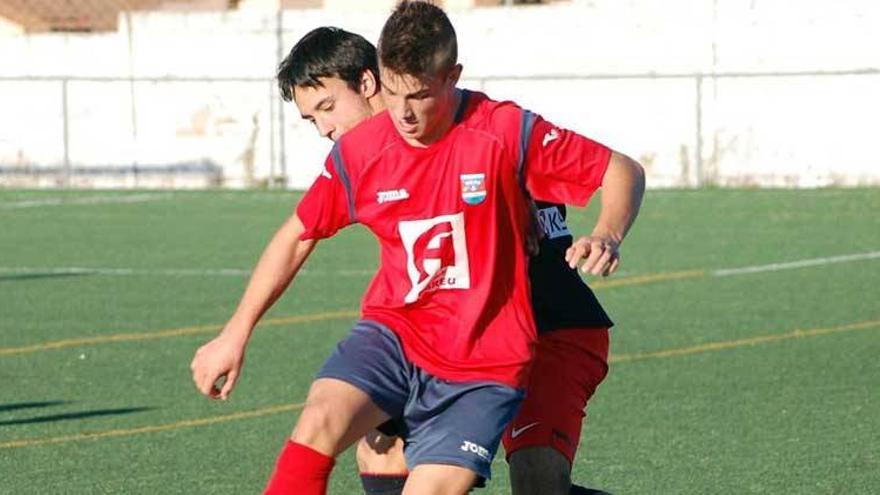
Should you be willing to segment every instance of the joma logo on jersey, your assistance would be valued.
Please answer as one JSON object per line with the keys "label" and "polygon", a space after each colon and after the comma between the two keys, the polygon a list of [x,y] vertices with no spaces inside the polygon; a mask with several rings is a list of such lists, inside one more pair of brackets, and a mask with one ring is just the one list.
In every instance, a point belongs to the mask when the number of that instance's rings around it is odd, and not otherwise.
{"label": "joma logo on jersey", "polygon": [[401,221],[398,227],[402,242],[407,255],[407,271],[412,287],[403,300],[408,304],[417,301],[421,294],[442,289],[465,289],[470,288],[469,269],[463,212],[452,215],[445,215],[423,220]]}
{"label": "joma logo on jersey", "polygon": [[377,191],[377,202],[380,204],[393,201],[398,201],[407,199],[410,197],[407,190],[404,188],[399,189],[383,191]]}
{"label": "joma logo on jersey", "polygon": [[547,238],[552,239],[564,236],[570,236],[571,234],[560,211],[559,211],[557,207],[553,207],[538,210],[538,218],[542,229],[547,237]]}
{"label": "joma logo on jersey", "polygon": [[462,198],[468,205],[477,205],[484,201],[487,195],[485,185],[485,173],[478,173],[476,174],[461,174],[460,176],[462,187]]}
{"label": "joma logo on jersey", "polygon": [[474,443],[470,441],[465,440],[460,447],[462,451],[473,453],[486,460],[489,460],[489,452],[486,448]]}

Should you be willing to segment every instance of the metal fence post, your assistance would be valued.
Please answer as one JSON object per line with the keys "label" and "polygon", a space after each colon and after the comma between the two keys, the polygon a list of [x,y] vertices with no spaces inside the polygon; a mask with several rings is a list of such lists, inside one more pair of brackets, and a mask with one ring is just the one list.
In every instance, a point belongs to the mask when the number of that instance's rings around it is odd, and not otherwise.
{"label": "metal fence post", "polygon": [[[286,188],[288,184],[288,180],[286,162],[286,136],[284,102],[282,98],[277,98],[278,105],[279,151],[279,160],[281,179],[281,187]],[[276,14],[276,31],[277,53],[277,63],[279,66],[284,57],[283,34],[283,10],[279,2],[279,7]]]}
{"label": "metal fence post", "polygon": [[70,188],[71,176],[71,168],[69,152],[69,123],[68,100],[68,78],[61,79],[62,97],[62,113],[63,135],[63,187]]}
{"label": "metal fence post", "polygon": [[125,16],[127,28],[128,54],[129,64],[129,82],[131,109],[132,141],[133,148],[131,157],[134,185],[135,189],[138,185],[138,137],[137,114],[135,83],[134,64],[133,35],[133,29],[130,12],[126,11]]}
{"label": "metal fence post", "polygon": [[702,156],[703,150],[703,124],[702,119],[703,115],[702,106],[702,88],[703,78],[702,74],[697,74],[695,78],[696,92],[695,117],[696,121],[695,164],[695,185],[698,189],[704,185],[703,171],[703,160]]}
{"label": "metal fence post", "polygon": [[274,100],[274,85],[271,81],[268,85],[269,89],[268,93],[269,123],[269,174],[267,182],[267,188],[274,188],[274,182],[276,174],[276,131],[277,133],[276,126]]}

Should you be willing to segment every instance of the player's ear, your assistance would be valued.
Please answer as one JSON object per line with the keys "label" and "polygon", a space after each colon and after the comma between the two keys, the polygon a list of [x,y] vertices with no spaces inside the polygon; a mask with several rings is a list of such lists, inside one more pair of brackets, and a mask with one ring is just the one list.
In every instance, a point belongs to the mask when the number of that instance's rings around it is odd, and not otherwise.
{"label": "player's ear", "polygon": [[457,85],[461,75],[463,68],[462,64],[455,64],[448,73],[447,77],[447,81],[453,88]]}
{"label": "player's ear", "polygon": [[360,86],[361,94],[366,98],[370,98],[376,95],[379,89],[377,78],[375,74],[370,70],[364,70],[361,75]]}

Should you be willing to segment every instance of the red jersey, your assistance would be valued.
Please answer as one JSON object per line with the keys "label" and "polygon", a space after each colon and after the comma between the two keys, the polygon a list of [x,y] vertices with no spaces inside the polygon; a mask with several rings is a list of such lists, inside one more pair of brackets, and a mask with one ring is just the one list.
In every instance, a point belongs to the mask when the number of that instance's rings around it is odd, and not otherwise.
{"label": "red jersey", "polygon": [[565,203],[585,204],[600,184],[611,153],[607,148],[577,134],[556,127],[509,102],[494,102],[482,94],[464,91],[454,125],[442,139],[426,148],[411,147],[396,131],[388,113],[383,112],[346,133],[335,145],[322,171],[296,210],[306,229],[302,239],[326,238],[355,221],[368,227],[380,242],[380,265],[362,301],[362,318],[383,323],[397,335],[408,359],[432,375],[451,381],[489,380],[516,387],[523,387],[537,333],[531,310],[525,240],[530,227],[529,203],[523,191],[523,180],[536,199]]}

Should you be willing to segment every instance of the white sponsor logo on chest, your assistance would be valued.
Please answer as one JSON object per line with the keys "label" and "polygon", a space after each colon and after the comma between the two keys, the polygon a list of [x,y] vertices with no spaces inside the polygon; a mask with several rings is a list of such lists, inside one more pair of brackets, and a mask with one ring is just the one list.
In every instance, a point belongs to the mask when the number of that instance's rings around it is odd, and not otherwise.
{"label": "white sponsor logo on chest", "polygon": [[382,191],[377,191],[377,203],[382,204],[388,202],[404,200],[410,198],[408,191],[404,188],[399,189]]}
{"label": "white sponsor logo on chest", "polygon": [[411,284],[411,288],[404,298],[405,303],[416,302],[422,293],[445,289],[470,289],[469,265],[463,212],[451,215],[445,215],[422,220],[402,221],[398,227],[402,243],[407,255],[406,268]]}

